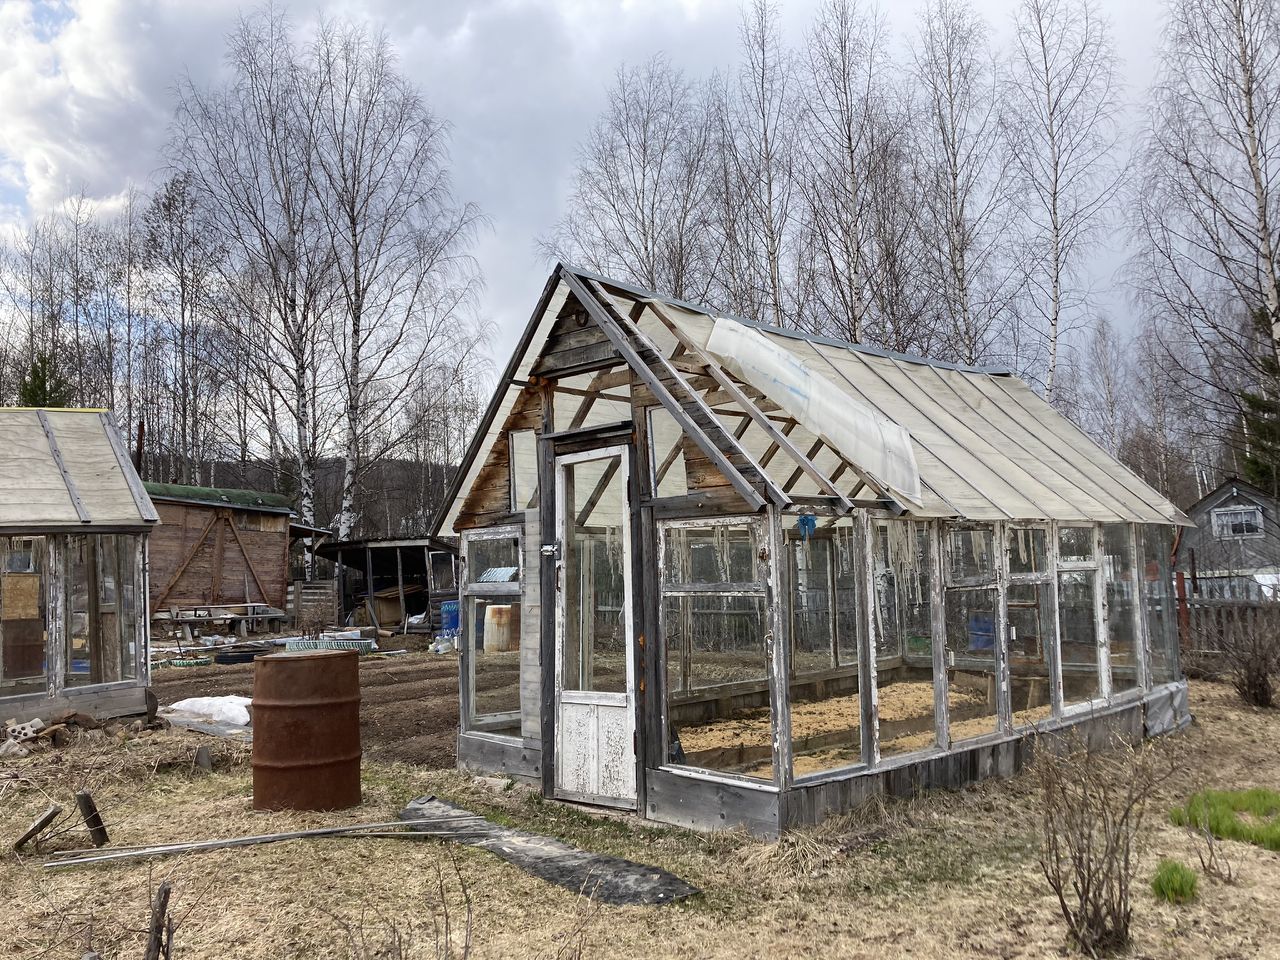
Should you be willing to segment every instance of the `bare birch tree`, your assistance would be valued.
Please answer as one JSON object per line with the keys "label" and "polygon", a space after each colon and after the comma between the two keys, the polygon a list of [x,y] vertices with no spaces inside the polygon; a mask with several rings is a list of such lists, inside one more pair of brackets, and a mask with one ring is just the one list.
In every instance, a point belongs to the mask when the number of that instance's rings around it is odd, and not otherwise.
{"label": "bare birch tree", "polygon": [[1010,105],[1007,122],[1020,209],[1025,219],[1028,256],[1027,270],[1029,311],[1045,344],[1044,385],[1046,400],[1054,399],[1060,344],[1070,331],[1087,323],[1088,289],[1082,268],[1120,183],[1116,152],[1119,134],[1116,96],[1116,59],[1105,23],[1092,0],[1022,0],[1015,14],[1012,68],[1007,88]]}
{"label": "bare birch tree", "polygon": [[657,55],[638,67],[620,67],[607,97],[607,105],[579,149],[574,185],[565,213],[550,236],[541,245],[547,254],[689,300],[704,303],[710,294],[716,251],[711,237],[710,159],[712,140],[706,92],[695,87],[664,55]]}
{"label": "bare birch tree", "polygon": [[144,255],[150,277],[150,299],[162,321],[163,355],[171,365],[165,381],[180,388],[169,393],[170,411],[152,420],[152,442],[165,445],[170,465],[164,480],[190,484],[203,482],[198,469],[212,451],[210,410],[215,409],[216,378],[210,354],[213,313],[211,304],[219,254],[186,175],[171,177],[157,192],[144,215]]}
{"label": "bare birch tree", "polygon": [[[1162,48],[1160,69],[1140,156],[1140,178],[1134,200],[1135,233],[1140,248],[1133,263],[1133,277],[1150,312],[1172,326],[1189,351],[1187,366],[1221,351],[1229,357],[1229,367],[1256,383],[1266,376],[1264,367],[1280,358],[1280,165],[1280,13],[1271,0],[1173,0]],[[1259,349],[1251,316],[1260,316],[1268,336]],[[1236,414],[1229,401],[1219,413],[1228,420]]]}
{"label": "bare birch tree", "polygon": [[740,31],[743,60],[734,78],[716,84],[717,152],[722,165],[716,177],[723,248],[719,263],[719,299],[741,314],[781,326],[790,326],[801,313],[796,302],[793,252],[795,164],[797,159],[800,103],[796,100],[794,58],[782,43],[776,9],[766,0],[755,0],[743,10]]}
{"label": "bare birch tree", "polygon": [[[343,410],[343,477],[337,524],[339,539],[349,538],[356,522],[358,483],[367,467],[403,445],[412,424],[404,421],[405,400],[417,383],[416,372],[424,366],[454,371],[455,382],[470,374],[478,351],[478,330],[471,313],[478,281],[468,250],[480,215],[473,205],[455,203],[447,170],[447,127],[429,111],[417,90],[399,74],[386,35],[368,33],[361,27],[322,23],[312,51],[313,81],[319,93],[311,137],[316,155],[310,169],[337,290],[335,310],[342,320],[332,325]],[[420,407],[420,416],[435,415],[431,407]]]}
{"label": "bare birch tree", "polygon": [[314,80],[297,57],[289,20],[271,8],[241,21],[228,39],[227,62],[234,76],[227,86],[204,91],[188,79],[179,84],[176,128],[171,150],[175,162],[189,172],[228,253],[227,268],[231,273],[253,272],[268,291],[271,309],[253,335],[258,370],[289,417],[300,517],[307,525],[315,522],[316,470],[325,426],[319,404],[329,402],[319,370],[321,329],[332,299],[331,248],[321,240],[312,166],[316,157],[312,138],[318,94]]}
{"label": "bare birch tree", "polygon": [[1015,322],[1021,270],[1010,233],[1009,162],[1001,129],[1004,107],[995,61],[987,42],[988,27],[965,0],[930,0],[922,13],[913,53],[912,74],[920,93],[923,116],[916,155],[916,178],[922,201],[921,229],[932,239],[930,267],[925,278],[952,359],[971,364],[991,358]]}
{"label": "bare birch tree", "polygon": [[803,198],[804,230],[809,248],[815,253],[811,266],[813,281],[809,315],[799,319],[800,326],[860,343],[867,337],[868,317],[874,305],[874,275],[877,265],[874,207],[878,180],[889,174],[882,165],[893,160],[885,147],[895,139],[886,107],[885,78],[892,68],[885,50],[885,27],[881,20],[860,11],[853,0],[827,0],[819,10],[807,42],[808,110],[804,116],[807,147],[803,154],[799,185]]}

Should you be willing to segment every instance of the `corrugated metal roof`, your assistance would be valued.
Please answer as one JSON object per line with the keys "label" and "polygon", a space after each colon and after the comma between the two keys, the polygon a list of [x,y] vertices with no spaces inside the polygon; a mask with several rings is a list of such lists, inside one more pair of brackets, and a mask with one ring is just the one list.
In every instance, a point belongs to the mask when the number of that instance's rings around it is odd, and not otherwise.
{"label": "corrugated metal roof", "polygon": [[158,516],[129,460],[111,414],[96,410],[0,408],[0,489],[0,529],[10,532],[92,531],[96,529],[138,529],[154,523]]}

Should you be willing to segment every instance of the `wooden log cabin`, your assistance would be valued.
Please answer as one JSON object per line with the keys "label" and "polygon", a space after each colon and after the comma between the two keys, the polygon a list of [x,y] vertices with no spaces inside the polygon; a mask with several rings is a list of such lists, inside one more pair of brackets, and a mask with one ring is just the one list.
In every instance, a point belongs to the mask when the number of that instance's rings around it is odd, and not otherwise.
{"label": "wooden log cabin", "polygon": [[149,482],[144,485],[162,521],[151,542],[151,608],[153,615],[169,615],[173,612],[203,607],[239,607],[257,603],[283,612],[288,588],[291,506],[289,499],[281,495],[250,490],[179,485]]}
{"label": "wooden log cabin", "polygon": [[131,463],[111,414],[101,410],[0,409],[0,604],[0,706],[4,717],[25,720],[70,708],[103,718],[144,712],[148,679],[147,634],[147,545],[159,517]]}
{"label": "wooden log cabin", "polygon": [[765,836],[818,821],[874,797],[1010,774],[1025,762],[1037,736],[1080,735],[1092,744],[1166,733],[1189,723],[1186,684],[1179,666],[1170,565],[1172,533],[1188,519],[1006,370],[953,365],[770,327],[562,265],[550,277],[459,470],[433,533],[461,535],[460,767],[529,780],[548,797],[625,808],[652,819],[701,828],[740,827]]}

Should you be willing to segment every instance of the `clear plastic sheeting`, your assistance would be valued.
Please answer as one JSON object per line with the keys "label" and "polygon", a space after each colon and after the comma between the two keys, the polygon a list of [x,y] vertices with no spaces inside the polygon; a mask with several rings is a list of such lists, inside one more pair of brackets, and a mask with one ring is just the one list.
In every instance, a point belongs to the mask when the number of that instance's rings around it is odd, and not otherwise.
{"label": "clear plastic sheeting", "polygon": [[724,318],[717,318],[706,347],[729,372],[753,386],[847,458],[856,467],[906,504],[919,506],[922,502],[921,483],[909,432],[862,404],[781,344],[746,325]]}

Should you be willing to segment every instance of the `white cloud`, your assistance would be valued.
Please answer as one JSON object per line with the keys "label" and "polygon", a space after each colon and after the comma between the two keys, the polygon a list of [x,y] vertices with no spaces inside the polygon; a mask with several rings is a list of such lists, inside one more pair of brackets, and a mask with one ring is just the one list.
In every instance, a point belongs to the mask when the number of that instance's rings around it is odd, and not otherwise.
{"label": "white cloud", "polygon": [[[737,0],[329,0],[317,8],[324,14],[367,20],[386,29],[400,53],[403,71],[420,85],[438,113],[453,123],[454,180],[458,197],[478,203],[493,225],[476,250],[487,283],[484,311],[500,328],[494,356],[503,361],[544,282],[547,265],[535,254],[535,239],[549,229],[561,210],[578,143],[601,106],[615,71],[623,61],[638,63],[661,49],[695,78],[734,61],[737,38]],[[129,183],[146,183],[160,171],[175,78],[185,71],[204,82],[219,71],[225,34],[239,11],[233,3],[189,0],[0,0],[0,198],[0,222],[47,211],[80,189],[101,202],[120,195]],[[1132,76],[1145,86],[1159,0],[1126,4],[1116,32]],[[800,41],[814,3],[783,5],[784,27],[792,43]],[[895,34],[911,29],[916,2],[887,5]],[[1014,0],[985,0],[980,4],[994,24],[1006,24]],[[292,9],[299,19],[315,17],[312,7]]]}

